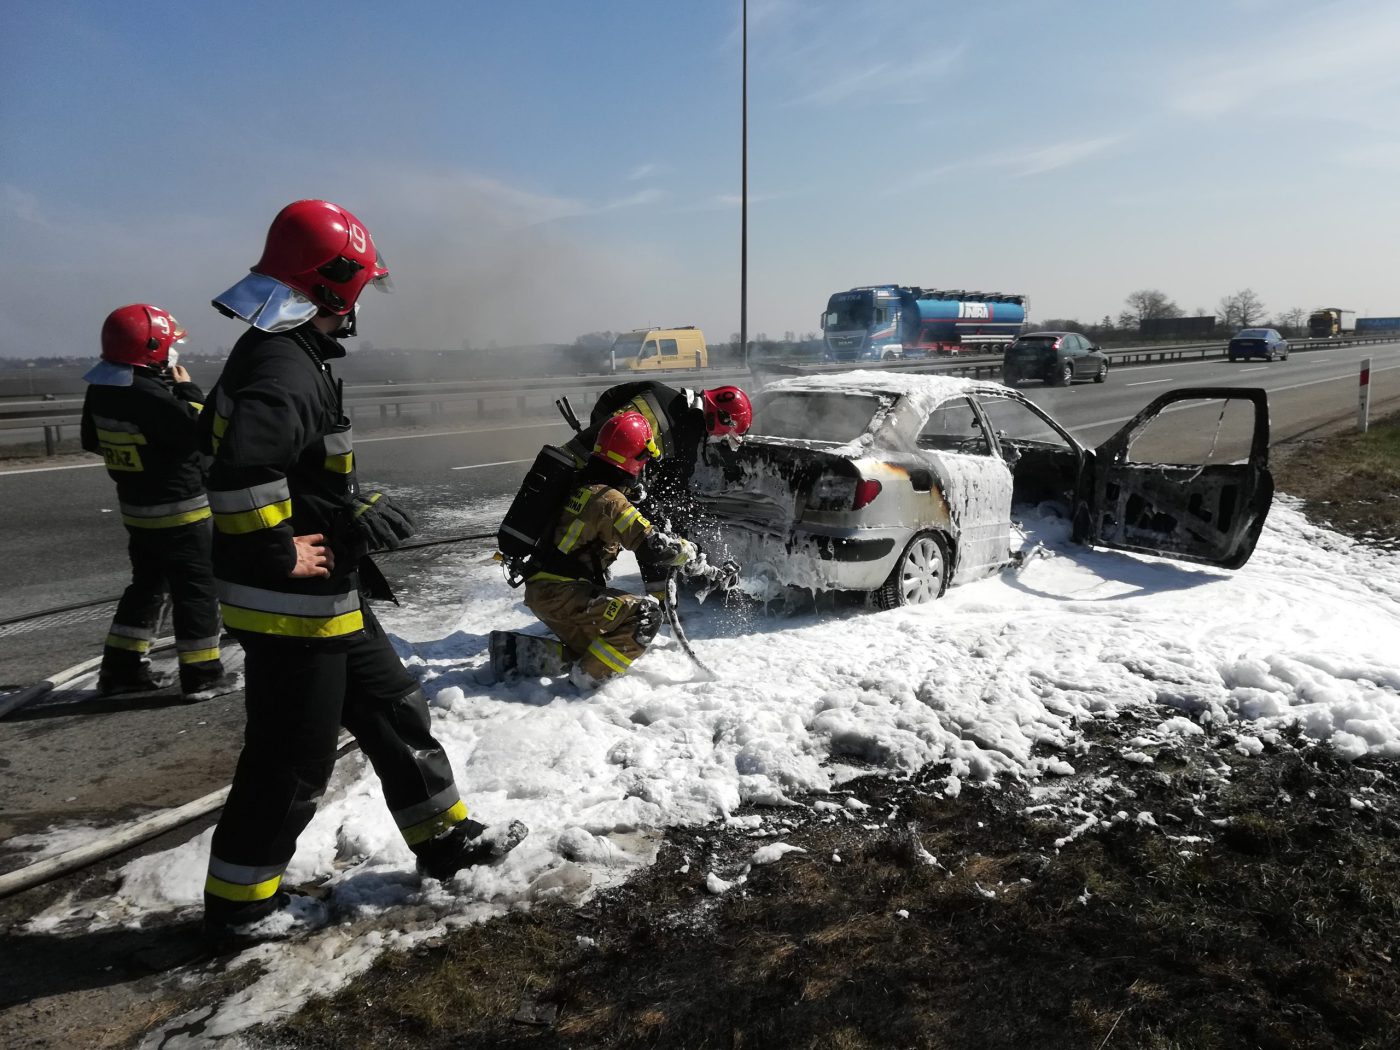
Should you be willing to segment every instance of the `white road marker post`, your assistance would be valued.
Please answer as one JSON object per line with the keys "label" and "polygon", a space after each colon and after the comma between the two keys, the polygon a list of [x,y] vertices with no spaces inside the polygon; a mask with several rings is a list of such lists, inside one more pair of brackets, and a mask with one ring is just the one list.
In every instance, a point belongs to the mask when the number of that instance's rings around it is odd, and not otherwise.
{"label": "white road marker post", "polygon": [[1362,360],[1359,381],[1358,408],[1357,426],[1359,432],[1364,433],[1368,431],[1368,426],[1370,391],[1370,379],[1372,359],[1369,357]]}

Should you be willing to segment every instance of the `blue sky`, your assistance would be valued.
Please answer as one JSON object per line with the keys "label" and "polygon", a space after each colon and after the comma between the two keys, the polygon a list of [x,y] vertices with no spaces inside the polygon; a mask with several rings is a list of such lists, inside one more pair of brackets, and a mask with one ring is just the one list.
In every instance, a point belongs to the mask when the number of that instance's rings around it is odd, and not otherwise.
{"label": "blue sky", "polygon": [[[118,304],[149,299],[176,312],[200,349],[231,344],[239,330],[207,304],[257,260],[268,221],[285,202],[312,195],[334,199],[360,214],[391,264],[398,292],[366,299],[361,332],[378,346],[445,347],[571,340],[582,331],[693,323],[724,339],[738,326],[739,3],[562,2],[369,4],[7,3],[0,58],[0,355],[95,352],[102,317]],[[1400,3],[1372,0],[1324,4],[1274,0],[1182,0],[1169,4],[1052,0],[957,4],[923,0],[750,0],[750,333],[811,330],[831,291],[884,281],[1028,293],[1034,319],[1115,315],[1133,289],[1159,287],[1190,312],[1248,285],[1275,311],[1335,304],[1374,315],[1400,314],[1391,243],[1400,227]]]}

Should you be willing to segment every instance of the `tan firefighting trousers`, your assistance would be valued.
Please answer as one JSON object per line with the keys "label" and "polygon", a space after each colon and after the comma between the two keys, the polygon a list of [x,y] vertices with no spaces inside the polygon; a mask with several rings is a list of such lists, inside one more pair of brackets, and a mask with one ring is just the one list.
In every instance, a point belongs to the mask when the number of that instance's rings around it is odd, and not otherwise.
{"label": "tan firefighting trousers", "polygon": [[524,603],[563,643],[585,672],[600,681],[626,672],[654,637],[660,614],[652,599],[584,581],[536,580],[526,582]]}

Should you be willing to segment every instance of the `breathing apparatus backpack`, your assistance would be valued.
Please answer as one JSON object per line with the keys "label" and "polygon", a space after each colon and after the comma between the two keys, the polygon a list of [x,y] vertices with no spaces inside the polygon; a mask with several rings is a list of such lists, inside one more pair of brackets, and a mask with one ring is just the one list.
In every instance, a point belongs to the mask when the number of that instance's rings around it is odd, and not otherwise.
{"label": "breathing apparatus backpack", "polygon": [[[575,490],[579,466],[569,451],[546,444],[540,450],[499,527],[497,536],[499,556],[504,565],[508,584],[516,588],[534,568],[532,562],[546,539],[547,532],[557,519],[565,501]],[[555,401],[564,417],[576,431],[581,428],[566,397]]]}

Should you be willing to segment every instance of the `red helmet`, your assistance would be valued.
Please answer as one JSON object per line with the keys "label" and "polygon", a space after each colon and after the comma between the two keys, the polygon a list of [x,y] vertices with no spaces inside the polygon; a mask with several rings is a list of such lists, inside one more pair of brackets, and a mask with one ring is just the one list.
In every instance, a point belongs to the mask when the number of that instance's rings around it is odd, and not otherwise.
{"label": "red helmet", "polygon": [[635,411],[626,411],[614,415],[603,423],[599,431],[592,453],[594,457],[635,477],[639,475],[648,460],[658,456],[659,452],[653,440],[650,426],[642,415]]}
{"label": "red helmet", "polygon": [[109,363],[138,366],[151,366],[163,364],[168,360],[171,345],[186,338],[186,331],[173,316],[166,311],[148,304],[132,304],[113,311],[105,320],[101,334],[101,358]]}
{"label": "red helmet", "polygon": [[706,431],[710,436],[720,436],[731,433],[742,435],[752,426],[753,412],[750,400],[739,387],[727,385],[702,391],[702,398]]}
{"label": "red helmet", "polygon": [[272,278],[305,295],[318,306],[336,315],[350,313],[365,285],[373,281],[383,290],[389,272],[364,225],[349,211],[331,202],[320,200],[300,200],[285,207],[275,217],[269,229],[263,255],[251,271]]}

